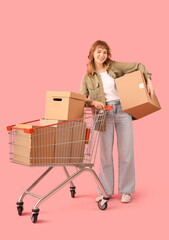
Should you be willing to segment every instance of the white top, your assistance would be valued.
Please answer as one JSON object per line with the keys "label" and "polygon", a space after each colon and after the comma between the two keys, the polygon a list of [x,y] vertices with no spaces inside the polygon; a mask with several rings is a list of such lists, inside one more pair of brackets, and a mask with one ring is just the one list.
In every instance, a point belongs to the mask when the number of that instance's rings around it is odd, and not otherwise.
{"label": "white top", "polygon": [[118,100],[119,98],[117,90],[115,83],[114,78],[111,77],[107,72],[108,71],[100,73],[99,73],[101,77],[103,84],[104,91],[106,103],[107,102],[114,100]]}

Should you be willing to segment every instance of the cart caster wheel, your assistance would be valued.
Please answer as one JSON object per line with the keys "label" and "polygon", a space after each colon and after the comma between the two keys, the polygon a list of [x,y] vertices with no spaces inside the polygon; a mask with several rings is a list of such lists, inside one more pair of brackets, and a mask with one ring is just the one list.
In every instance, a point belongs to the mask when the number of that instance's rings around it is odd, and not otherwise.
{"label": "cart caster wheel", "polygon": [[36,223],[38,218],[38,214],[36,213],[37,214],[32,214],[31,217],[32,222],[35,223]]}
{"label": "cart caster wheel", "polygon": [[76,193],[75,191],[75,187],[70,187],[70,189],[71,197],[74,198]]}
{"label": "cart caster wheel", "polygon": [[105,210],[107,207],[107,203],[106,201],[103,205],[101,204],[102,200],[102,199],[98,202],[98,206],[100,210]]}
{"label": "cart caster wheel", "polygon": [[76,194],[75,190],[70,190],[71,194],[71,197],[74,198],[75,196],[75,192]]}
{"label": "cart caster wheel", "polygon": [[18,215],[21,216],[23,211],[23,207],[21,206],[19,206],[17,207]]}
{"label": "cart caster wheel", "polygon": [[21,216],[23,211],[23,202],[17,202],[17,207],[18,215]]}
{"label": "cart caster wheel", "polygon": [[34,209],[32,210],[31,219],[33,223],[36,223],[38,219],[39,209]]}

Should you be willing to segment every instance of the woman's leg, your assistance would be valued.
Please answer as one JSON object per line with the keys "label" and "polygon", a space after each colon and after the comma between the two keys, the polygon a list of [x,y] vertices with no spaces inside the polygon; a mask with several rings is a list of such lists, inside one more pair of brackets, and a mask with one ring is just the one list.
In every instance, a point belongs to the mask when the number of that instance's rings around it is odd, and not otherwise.
{"label": "woman's leg", "polygon": [[[105,189],[108,195],[110,195],[114,194],[114,174],[113,157],[112,153],[114,138],[114,118],[113,114],[109,113],[108,113],[106,117],[106,131],[100,132],[100,147],[99,152],[100,152],[99,171],[99,178]],[[98,190],[99,194],[100,194],[99,188]]]}
{"label": "woman's leg", "polygon": [[120,194],[127,194],[134,193],[135,191],[135,177],[134,160],[133,139],[132,121],[132,117],[126,113],[122,111],[121,104],[120,106],[119,104],[117,113],[115,119],[115,125],[117,136],[118,156],[118,166],[119,170],[118,181],[118,189]]}

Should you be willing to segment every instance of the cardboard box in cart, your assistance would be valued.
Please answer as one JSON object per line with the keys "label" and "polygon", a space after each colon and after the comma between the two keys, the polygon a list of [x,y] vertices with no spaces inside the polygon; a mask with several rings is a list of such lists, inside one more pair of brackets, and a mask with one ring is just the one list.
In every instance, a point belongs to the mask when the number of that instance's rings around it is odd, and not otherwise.
{"label": "cardboard box in cart", "polygon": [[[41,119],[40,121],[40,125],[21,124],[17,124],[15,128],[14,137],[13,161],[20,164],[32,166],[50,165],[61,164],[80,163],[83,161],[85,145],[86,124],[83,120],[66,122],[68,121],[51,120]],[[24,130],[30,130],[33,129],[35,133],[28,133]]]}
{"label": "cardboard box in cart", "polygon": [[153,99],[151,99],[147,90],[146,83],[142,72],[140,70],[125,75],[119,78],[116,78],[115,81],[120,100],[122,107],[123,111],[127,113],[137,119],[141,118],[145,116],[161,109],[159,102],[155,94],[154,95]]}
{"label": "cardboard box in cart", "polygon": [[50,127],[55,129],[54,135],[53,150],[54,148],[53,155],[53,162],[54,164],[63,163],[70,163],[71,161],[71,146],[72,130],[69,126],[69,123],[57,120],[40,119],[40,125],[43,126],[54,124],[56,125],[50,126]]}
{"label": "cardboard box in cart", "polygon": [[66,120],[72,120],[76,119],[83,118],[84,112],[84,108],[86,97],[83,95],[71,92],[70,92],[49,91],[48,90],[46,97],[46,98],[45,119],[49,119]]}
{"label": "cardboard box in cart", "polygon": [[56,122],[56,125],[50,126],[57,128],[56,131],[54,146],[54,159],[53,163],[80,163],[83,161],[85,146],[86,127],[86,123],[82,120],[76,121],[70,121],[70,122],[59,120],[55,120],[41,119],[40,121],[40,125],[44,125],[55,124]]}
{"label": "cardboard box in cart", "polygon": [[47,127],[43,128],[39,128],[35,130],[35,133],[26,133],[25,134],[24,129],[33,129],[38,126],[36,124],[36,126],[28,124],[17,124],[16,127],[15,132],[14,145],[13,162],[19,163],[20,164],[33,166],[38,165],[43,165],[53,163],[54,149],[55,129],[53,128]]}
{"label": "cardboard box in cart", "polygon": [[86,128],[86,123],[82,120],[78,121],[76,121],[72,122],[72,136],[71,153],[71,163],[79,163],[83,162],[85,148]]}

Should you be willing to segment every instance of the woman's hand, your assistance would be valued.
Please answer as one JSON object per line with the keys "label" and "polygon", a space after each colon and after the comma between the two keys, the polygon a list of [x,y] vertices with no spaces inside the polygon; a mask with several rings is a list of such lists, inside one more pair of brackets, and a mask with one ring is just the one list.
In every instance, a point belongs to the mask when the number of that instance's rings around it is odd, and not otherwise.
{"label": "woman's hand", "polygon": [[152,82],[148,77],[147,82],[147,89],[149,94],[152,100],[154,93],[154,91],[152,86]]}
{"label": "woman's hand", "polygon": [[103,103],[98,101],[92,101],[91,104],[92,107],[93,105],[96,109],[101,110],[99,109],[104,109],[105,107]]}

